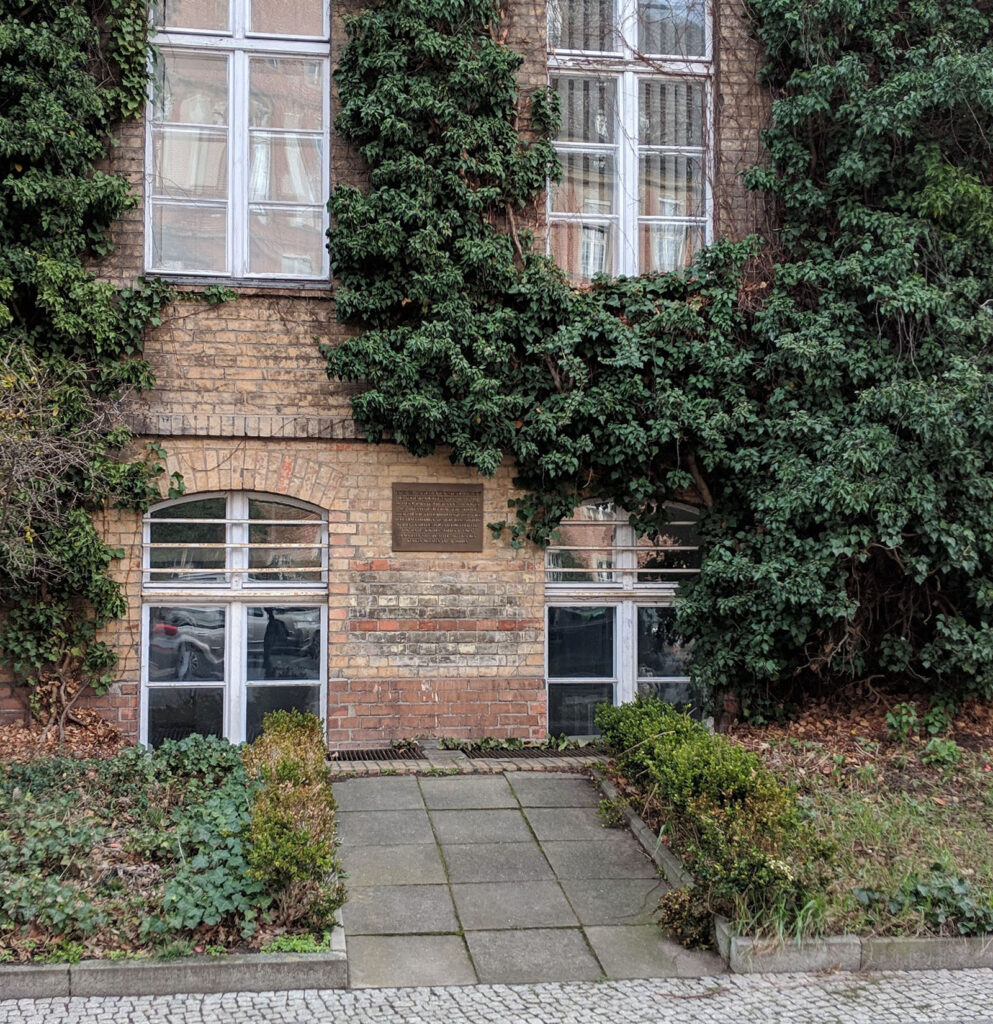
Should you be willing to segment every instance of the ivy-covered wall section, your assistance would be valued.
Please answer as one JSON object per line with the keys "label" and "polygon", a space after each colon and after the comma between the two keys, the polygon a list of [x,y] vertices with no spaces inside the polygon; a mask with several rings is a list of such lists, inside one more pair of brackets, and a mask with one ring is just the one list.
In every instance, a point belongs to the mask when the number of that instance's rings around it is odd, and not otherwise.
{"label": "ivy-covered wall section", "polygon": [[[557,112],[545,93],[520,98],[513,77],[519,60],[500,43],[500,12],[487,0],[400,0],[371,8],[349,24],[350,41],[337,74],[340,133],[359,147],[370,169],[369,191],[335,190],[331,244],[339,316],[365,329],[327,354],[329,375],[367,383],[353,408],[371,441],[391,437],[418,455],[449,445],[452,459],[491,474],[502,458],[513,459],[524,491],[509,529],[541,543],[582,497],[615,500],[647,532],[661,528],[666,500],[692,493],[707,508],[703,572],[687,590],[680,618],[697,645],[696,677],[714,693],[733,689],[752,715],[783,699],[853,683],[917,685],[940,699],[993,692],[993,528],[988,512],[993,492],[990,340],[993,335],[993,192],[993,71],[988,4],[959,1],[753,0],[747,6],[768,56],[765,78],[775,97],[768,166],[749,179],[780,202],[780,232],[762,243],[719,241],[682,274],[607,281],[575,291],[515,227],[556,169],[548,141]],[[519,133],[522,110],[534,131]]]}
{"label": "ivy-covered wall section", "polygon": [[52,726],[63,726],[77,698],[89,684],[100,693],[112,683],[116,654],[96,636],[103,624],[124,612],[123,597],[107,571],[115,554],[95,531],[91,513],[113,504],[140,509],[157,494],[158,454],[136,459],[128,454],[131,436],[122,426],[121,404],[128,394],[152,385],[151,374],[141,356],[142,330],[156,320],[168,290],[153,281],[125,291],[95,279],[89,268],[107,251],[107,228],[135,201],[125,180],[94,169],[108,149],[112,124],[142,111],[147,77],[147,12],[144,0],[2,0],[0,12],[0,620],[0,651],[36,711]]}

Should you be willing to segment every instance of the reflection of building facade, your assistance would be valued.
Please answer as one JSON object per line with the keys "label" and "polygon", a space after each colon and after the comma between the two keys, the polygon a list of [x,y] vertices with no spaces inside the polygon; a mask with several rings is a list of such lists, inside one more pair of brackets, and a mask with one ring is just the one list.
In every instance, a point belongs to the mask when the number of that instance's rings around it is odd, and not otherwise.
{"label": "reflection of building facade", "polygon": [[[362,8],[358,0],[326,7],[318,0],[159,0],[153,6],[158,54],[155,91],[144,122],[123,126],[111,169],[129,175],[141,202],[115,229],[115,250],[99,271],[122,285],[146,272],[171,278],[180,294],[145,344],[158,385],[132,404],[135,431],[167,449],[167,471],[183,474],[187,496],[139,518],[108,511],[102,527],[125,556],[117,565],[131,611],[114,629],[122,657],[120,683],[93,704],[135,738],[154,742],[192,730],[251,737],[266,709],[286,705],[319,710],[333,746],[363,746],[415,735],[542,737],[548,730],[586,733],[596,700],[626,700],[643,690],[686,701],[687,646],[672,630],[677,579],[693,569],[690,510],[677,510],[671,537],[640,545],[611,510],[580,510],[547,556],[486,534],[481,551],[392,549],[393,483],[478,484],[474,472],[450,464],[444,453],[419,461],[392,445],[367,446],[350,419],[350,387],[328,383],[315,340],[331,344],[347,332],[335,322],[324,236],[327,194],[334,183],[363,183],[362,161],[333,135],[331,73],[346,37],[342,18]],[[531,226],[573,277],[679,268],[707,238],[752,232],[760,215],[737,175],[758,157],[757,134],[767,107],[756,81],[757,53],[736,5],[695,0],[549,0],[548,6],[506,0],[506,44],[523,54],[522,92],[551,82],[565,114],[557,142],[565,173]],[[514,471],[508,465],[483,483],[483,523],[506,518]],[[212,283],[233,286],[237,299],[212,307],[187,295]],[[0,686],[0,715],[21,705]]]}

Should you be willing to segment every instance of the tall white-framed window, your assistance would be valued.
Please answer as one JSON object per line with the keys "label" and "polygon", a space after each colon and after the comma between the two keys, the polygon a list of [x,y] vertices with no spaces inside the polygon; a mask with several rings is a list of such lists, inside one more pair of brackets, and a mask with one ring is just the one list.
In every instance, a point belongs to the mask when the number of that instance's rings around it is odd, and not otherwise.
{"label": "tall white-framed window", "polygon": [[330,64],[328,0],[160,0],[152,5],[155,53],[146,137],[146,268],[157,273],[254,279],[326,279],[330,273],[325,241],[329,184]]}
{"label": "tall white-framed window", "polygon": [[152,747],[194,733],[225,736],[235,743],[256,738],[267,711],[292,708],[321,715],[326,703],[327,655],[327,514],[321,510],[283,497],[244,492],[200,494],[154,506],[143,522],[141,710],[140,740]]}
{"label": "tall white-framed window", "polygon": [[549,253],[577,284],[601,273],[624,275],[680,269],[711,236],[710,145],[711,104],[711,35],[708,0],[548,0],[549,81],[561,100],[562,123],[555,143],[564,175],[548,189]]}
{"label": "tall white-framed window", "polygon": [[585,736],[597,734],[593,716],[599,703],[627,703],[638,693],[652,694],[670,703],[699,707],[699,696],[688,677],[693,645],[676,630],[677,592],[680,580],[699,571],[699,551],[696,533],[697,510],[689,506],[672,505],[666,531],[654,541],[637,537],[625,514],[606,503],[582,505],[572,518],[562,522],[546,554],[546,659],[548,702],[548,733]]}

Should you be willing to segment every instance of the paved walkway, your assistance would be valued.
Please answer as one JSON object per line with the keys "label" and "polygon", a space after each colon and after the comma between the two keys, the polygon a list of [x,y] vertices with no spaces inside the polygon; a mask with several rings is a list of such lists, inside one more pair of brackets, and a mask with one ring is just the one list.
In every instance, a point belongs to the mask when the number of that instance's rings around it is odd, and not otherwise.
{"label": "paved walkway", "polygon": [[440,778],[384,777],[336,782],[342,862],[348,874],[349,901],[343,909],[351,988],[585,981],[610,979],[714,975],[724,970],[717,955],[691,952],[661,936],[652,916],[666,884],[627,829],[606,830],[594,810],[600,794],[584,776],[559,772],[517,771],[501,775]]}
{"label": "paved walkway", "polygon": [[678,1024],[990,1024],[993,970],[969,970],[855,975],[839,973],[827,976],[759,975],[706,978],[535,985],[293,992],[164,997],[68,999],[0,1002],[0,1024],[262,1024],[323,1024],[340,1021],[352,1024]]}

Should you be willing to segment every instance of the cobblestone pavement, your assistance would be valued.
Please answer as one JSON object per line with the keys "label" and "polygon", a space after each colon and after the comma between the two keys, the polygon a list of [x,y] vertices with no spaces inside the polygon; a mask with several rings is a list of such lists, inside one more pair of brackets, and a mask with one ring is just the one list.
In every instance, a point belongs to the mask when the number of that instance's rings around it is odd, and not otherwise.
{"label": "cobblestone pavement", "polygon": [[0,1001],[0,1024],[244,1024],[263,1020],[272,1024],[328,1024],[333,1020],[354,1024],[667,1024],[847,1024],[970,1024],[993,1021],[993,970],[868,973],[864,974],[719,976],[711,978],[510,986],[304,991],[273,993]]}

